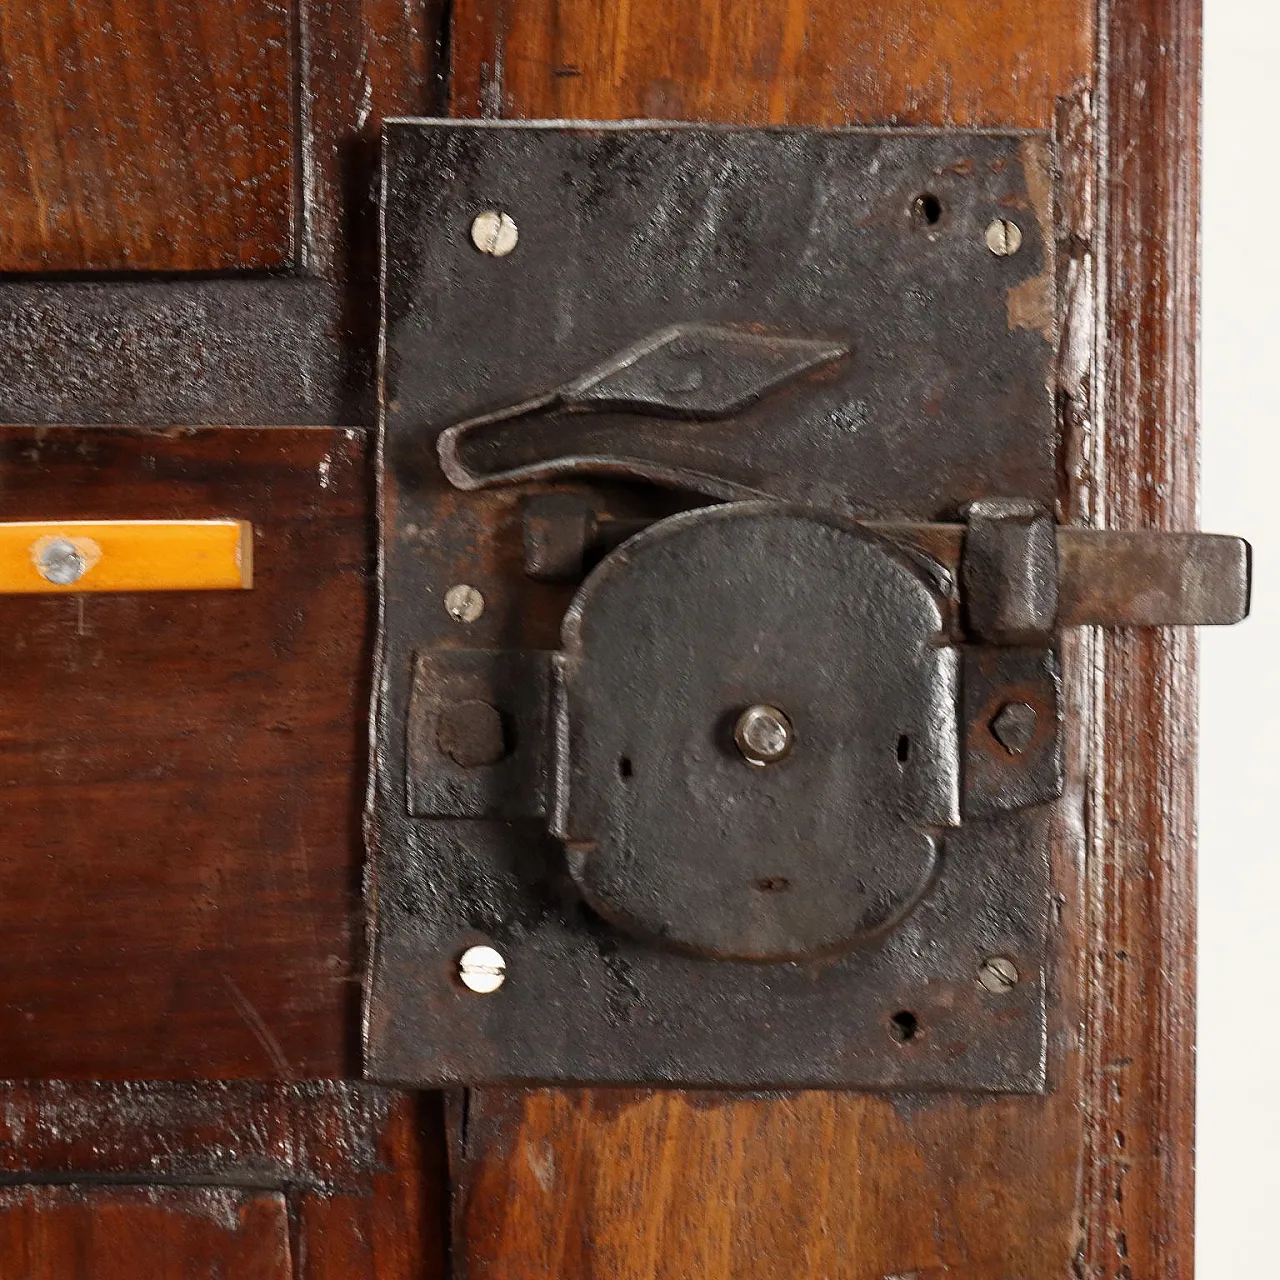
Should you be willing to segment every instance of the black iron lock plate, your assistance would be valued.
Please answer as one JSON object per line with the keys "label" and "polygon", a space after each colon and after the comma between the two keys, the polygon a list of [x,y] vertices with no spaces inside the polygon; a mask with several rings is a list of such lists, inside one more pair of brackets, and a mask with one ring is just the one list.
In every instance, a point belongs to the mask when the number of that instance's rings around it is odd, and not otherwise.
{"label": "black iron lock plate", "polygon": [[1054,529],[1052,208],[1047,139],[1025,134],[707,129],[687,126],[470,124],[404,120],[385,131],[381,629],[369,828],[375,919],[365,1050],[373,1077],[415,1084],[545,1081],[1037,1091],[1045,1086],[1051,830],[1062,780],[1056,631],[1075,622],[1228,621],[1243,609],[1243,547],[1232,538],[1179,543]]}

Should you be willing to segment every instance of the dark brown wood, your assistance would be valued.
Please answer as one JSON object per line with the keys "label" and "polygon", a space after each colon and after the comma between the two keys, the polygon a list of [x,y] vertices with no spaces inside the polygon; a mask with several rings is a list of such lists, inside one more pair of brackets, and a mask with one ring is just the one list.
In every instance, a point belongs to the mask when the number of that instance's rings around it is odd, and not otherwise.
{"label": "dark brown wood", "polygon": [[246,1082],[166,1082],[132,1083],[33,1081],[0,1086],[0,1181],[114,1180],[174,1184],[199,1183],[368,1193],[374,1178],[406,1162],[383,1152],[390,1135],[426,1130],[428,1118],[416,1125],[416,1112],[402,1097],[355,1081],[286,1085]]}
{"label": "dark brown wood", "polygon": [[195,5],[167,0],[134,0],[105,9],[68,0],[25,0],[0,12],[0,271],[264,269],[283,266],[293,260],[295,165],[291,71],[293,27],[287,0],[233,0]]}
{"label": "dark brown wood", "polygon": [[0,1259],[7,1273],[28,1280],[183,1280],[195,1276],[227,1276],[242,1280],[293,1280],[286,1200],[281,1193],[219,1188],[128,1188],[43,1186],[0,1188]]}
{"label": "dark brown wood", "polygon": [[9,678],[5,725],[4,849],[0,854],[0,929],[6,936],[6,962],[0,974],[0,1076],[283,1078],[348,1075],[356,1070],[361,930],[361,833],[367,692],[370,536],[365,445],[358,433],[340,430],[0,430],[0,466],[8,518],[234,516],[255,523],[255,585],[247,592],[4,599],[0,649]]}

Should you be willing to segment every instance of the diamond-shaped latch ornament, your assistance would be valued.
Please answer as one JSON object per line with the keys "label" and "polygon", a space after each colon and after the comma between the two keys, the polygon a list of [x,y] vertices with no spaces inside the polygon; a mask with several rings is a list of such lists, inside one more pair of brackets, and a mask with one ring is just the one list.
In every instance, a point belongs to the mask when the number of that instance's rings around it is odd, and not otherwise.
{"label": "diamond-shaped latch ornament", "polygon": [[532,125],[396,121],[385,131],[382,593],[369,832],[377,911],[365,1048],[375,1078],[418,1085],[526,1081],[1038,1092],[1046,1087],[1054,832],[1063,811],[1062,633],[1069,627],[1230,624],[1248,612],[1249,548],[1238,538],[1065,527],[1056,522],[1055,269],[1047,139],[1022,133],[732,129],[655,125]]}

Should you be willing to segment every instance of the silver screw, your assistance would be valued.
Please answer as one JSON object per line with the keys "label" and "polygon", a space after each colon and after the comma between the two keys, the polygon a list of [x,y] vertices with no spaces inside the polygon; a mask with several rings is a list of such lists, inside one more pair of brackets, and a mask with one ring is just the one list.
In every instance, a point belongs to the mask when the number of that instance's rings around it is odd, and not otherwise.
{"label": "silver screw", "polygon": [[446,610],[451,617],[459,623],[468,624],[475,622],[483,613],[485,606],[484,598],[478,589],[468,584],[455,584],[447,590],[444,601]]}
{"label": "silver screw", "polygon": [[477,249],[487,255],[497,257],[508,256],[515,248],[518,241],[518,226],[507,213],[494,210],[486,210],[475,216],[471,226],[471,239]]}
{"label": "silver screw", "polygon": [[735,741],[743,757],[749,764],[760,767],[779,761],[790,752],[793,740],[793,729],[788,717],[776,707],[766,704],[755,704],[744,711],[737,721],[734,732]]}
{"label": "silver screw", "polygon": [[36,563],[38,571],[48,581],[56,585],[70,585],[82,577],[87,567],[83,555],[68,539],[57,538],[44,545],[37,554]]}
{"label": "silver screw", "polygon": [[1006,219],[995,219],[988,225],[985,235],[986,244],[991,253],[1000,257],[1011,256],[1019,252],[1023,239],[1022,232],[1016,223]]}
{"label": "silver screw", "polygon": [[495,948],[485,945],[476,945],[466,949],[458,960],[458,974],[463,984],[472,991],[479,994],[490,994],[502,986],[505,980],[505,959]]}
{"label": "silver screw", "polygon": [[1009,994],[1019,982],[1019,973],[1013,962],[1006,957],[996,956],[984,960],[979,970],[979,982],[989,992],[1000,995]]}

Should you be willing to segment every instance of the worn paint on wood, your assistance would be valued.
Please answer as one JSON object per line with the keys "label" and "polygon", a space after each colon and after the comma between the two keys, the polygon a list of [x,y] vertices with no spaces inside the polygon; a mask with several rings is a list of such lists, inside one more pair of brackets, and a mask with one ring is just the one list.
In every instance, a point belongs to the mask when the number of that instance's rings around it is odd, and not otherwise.
{"label": "worn paint on wood", "polygon": [[252,585],[252,525],[236,520],[179,521],[62,521],[0,522],[0,594],[131,591],[249,589]]}

